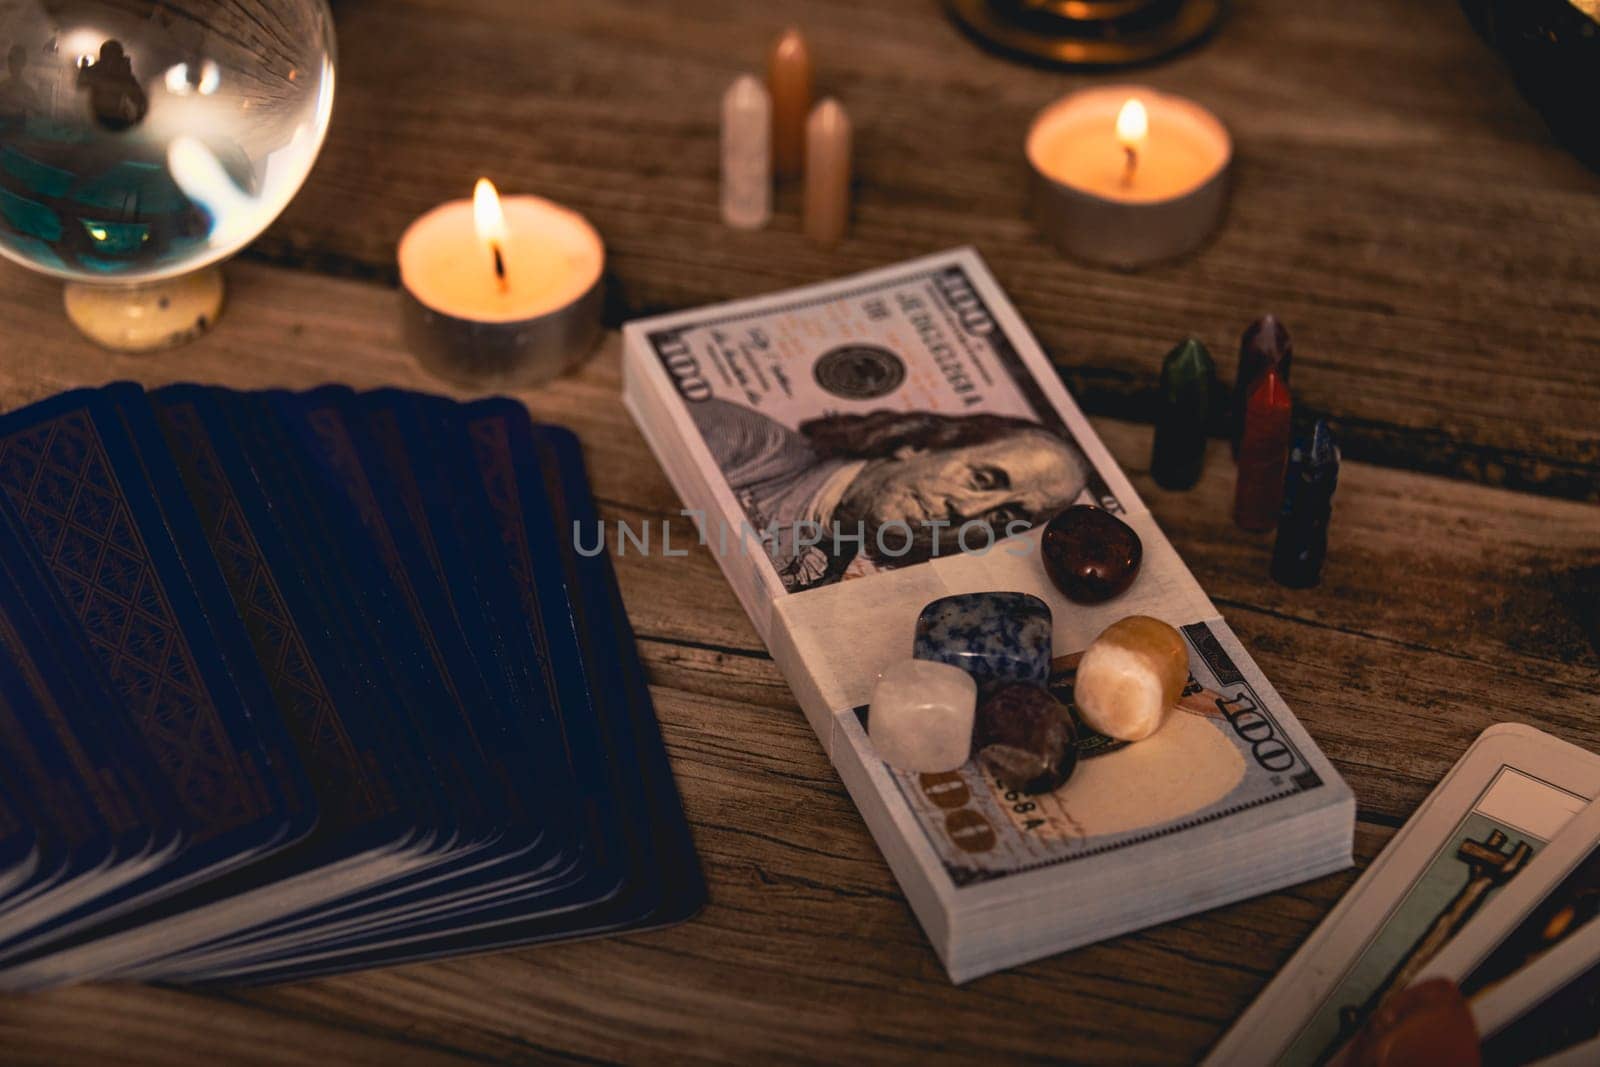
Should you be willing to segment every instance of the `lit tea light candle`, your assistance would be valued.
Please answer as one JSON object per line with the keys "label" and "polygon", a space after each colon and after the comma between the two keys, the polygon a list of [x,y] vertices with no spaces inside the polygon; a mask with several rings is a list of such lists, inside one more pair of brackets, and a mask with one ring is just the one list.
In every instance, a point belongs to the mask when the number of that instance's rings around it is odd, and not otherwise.
{"label": "lit tea light candle", "polygon": [[593,349],[601,333],[603,242],[593,226],[577,212],[535,196],[500,197],[488,179],[479,180],[472,199],[447,202],[415,220],[400,238],[398,253],[406,343],[422,365],[442,378],[478,387],[525,386],[549,380],[577,364]]}
{"label": "lit tea light candle", "polygon": [[1140,86],[1108,86],[1083,90],[1058,100],[1039,113],[1028,134],[1026,150],[1033,178],[1033,212],[1040,229],[1066,254],[1127,270],[1175,257],[1198,247],[1217,226],[1225,208],[1232,155],[1231,137],[1215,115],[1191,101]]}

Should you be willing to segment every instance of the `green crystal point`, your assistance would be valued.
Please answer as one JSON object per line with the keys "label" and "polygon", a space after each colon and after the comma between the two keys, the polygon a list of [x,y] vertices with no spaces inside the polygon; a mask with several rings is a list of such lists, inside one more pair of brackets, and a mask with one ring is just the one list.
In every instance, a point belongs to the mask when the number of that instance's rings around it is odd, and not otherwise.
{"label": "green crystal point", "polygon": [[1164,489],[1190,489],[1198,480],[1203,463],[1216,388],[1217,372],[1213,359],[1203,343],[1190,336],[1173,348],[1163,361],[1157,411],[1154,419],[1156,427],[1151,465],[1152,476]]}

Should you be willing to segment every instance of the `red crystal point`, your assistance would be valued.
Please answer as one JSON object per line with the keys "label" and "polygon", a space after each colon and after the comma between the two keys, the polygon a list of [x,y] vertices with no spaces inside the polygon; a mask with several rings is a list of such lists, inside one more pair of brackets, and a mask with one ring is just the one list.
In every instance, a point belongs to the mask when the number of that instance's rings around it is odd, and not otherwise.
{"label": "red crystal point", "polygon": [[1287,330],[1274,314],[1268,313],[1250,325],[1241,338],[1237,371],[1229,413],[1230,436],[1234,457],[1238,457],[1248,396],[1267,367],[1276,367],[1285,385],[1291,380],[1293,345]]}
{"label": "red crystal point", "polygon": [[1234,514],[1236,524],[1248,531],[1271,530],[1277,523],[1284,493],[1284,480],[1290,445],[1292,401],[1288,388],[1276,366],[1263,371],[1248,397],[1239,452]]}

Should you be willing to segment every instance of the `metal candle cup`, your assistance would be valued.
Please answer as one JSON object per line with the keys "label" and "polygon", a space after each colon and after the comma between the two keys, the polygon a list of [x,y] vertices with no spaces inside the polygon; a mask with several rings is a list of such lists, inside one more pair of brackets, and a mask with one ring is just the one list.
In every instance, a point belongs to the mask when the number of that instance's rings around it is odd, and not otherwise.
{"label": "metal candle cup", "polygon": [[[1097,264],[1130,270],[1183,255],[1200,246],[1217,226],[1225,209],[1233,146],[1226,127],[1210,112],[1191,101],[1140,86],[1123,85],[1085,89],[1062,98],[1039,112],[1029,131],[1026,147],[1032,182],[1032,213],[1037,226],[1064,254]],[[1148,127],[1129,134],[1118,121],[1127,106],[1137,103],[1148,117]]]}
{"label": "metal candle cup", "polygon": [[604,246],[599,235],[583,216],[550,201],[533,196],[496,197],[486,222],[483,194],[477,202],[466,200],[447,202],[414,221],[399,241],[398,255],[402,294],[402,323],[406,345],[426,369],[444,379],[475,387],[521,387],[542,383],[576,366],[595,346],[601,334]]}

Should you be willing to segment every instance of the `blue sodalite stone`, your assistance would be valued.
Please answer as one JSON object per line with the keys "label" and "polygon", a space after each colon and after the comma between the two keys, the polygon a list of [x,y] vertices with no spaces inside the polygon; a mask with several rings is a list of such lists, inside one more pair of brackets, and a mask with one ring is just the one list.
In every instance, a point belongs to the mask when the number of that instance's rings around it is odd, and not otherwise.
{"label": "blue sodalite stone", "polygon": [[986,592],[950,596],[933,601],[922,610],[917,621],[913,652],[914,658],[945,663],[967,670],[981,686],[1010,682],[1045,684],[1049,676],[1052,647],[1052,618],[1049,606],[1037,596],[1019,592]]}

